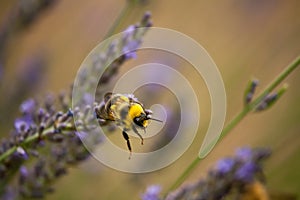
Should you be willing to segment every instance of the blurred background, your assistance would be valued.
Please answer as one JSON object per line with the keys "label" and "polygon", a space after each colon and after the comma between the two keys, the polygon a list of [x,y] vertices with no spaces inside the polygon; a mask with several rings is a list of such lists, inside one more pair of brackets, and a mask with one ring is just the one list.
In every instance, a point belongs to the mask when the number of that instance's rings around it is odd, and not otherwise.
{"label": "blurred background", "polygon": [[[242,109],[244,90],[249,80],[254,77],[260,80],[258,92],[263,88],[288,64],[300,53],[300,15],[298,10],[300,2],[296,0],[281,1],[277,0],[231,0],[227,1],[165,0],[145,0],[125,14],[115,32],[123,30],[129,25],[138,22],[146,10],[151,12],[154,26],[173,29],[188,35],[202,45],[209,53],[217,65],[223,78],[227,95],[227,122]],[[126,5],[126,1],[81,0],[46,0],[42,1],[28,0],[2,0],[0,4],[0,95],[0,122],[1,138],[6,137],[13,126],[13,119],[17,116],[20,103],[29,97],[41,97],[48,93],[57,93],[69,89],[83,60],[96,45],[103,40],[113,23]],[[274,107],[264,112],[251,114],[236,127],[211,153],[197,168],[187,180],[188,183],[204,176],[208,169],[221,157],[232,154],[236,148],[244,146],[260,146],[269,147],[273,150],[273,154],[266,164],[267,187],[270,191],[290,193],[300,195],[300,158],[299,122],[300,117],[299,68],[285,80],[289,85],[289,89]],[[201,109],[201,121],[199,133],[192,145],[179,160],[162,170],[145,174],[129,174],[116,171],[105,166],[92,158],[80,165],[71,167],[68,174],[56,182],[54,194],[47,195],[47,199],[137,199],[149,184],[160,184],[163,189],[167,189],[197,155],[210,118],[209,95],[203,82],[200,77],[193,76],[193,70],[188,64],[176,57],[163,52],[138,51],[138,58],[127,63],[120,71],[120,76],[133,66],[153,60],[173,66],[187,76],[197,91]],[[148,97],[143,97],[142,92],[136,91],[140,100],[147,103]],[[135,141],[133,146],[139,146],[139,141]],[[118,138],[123,142],[123,137],[112,136]],[[17,11],[20,5],[23,12]]]}

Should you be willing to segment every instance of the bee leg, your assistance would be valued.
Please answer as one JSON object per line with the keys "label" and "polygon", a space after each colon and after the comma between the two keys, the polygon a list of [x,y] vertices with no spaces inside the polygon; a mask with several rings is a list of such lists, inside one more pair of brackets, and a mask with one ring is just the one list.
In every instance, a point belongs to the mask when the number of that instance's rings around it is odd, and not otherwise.
{"label": "bee leg", "polygon": [[132,126],[132,128],[136,135],[137,134],[141,140],[141,145],[143,145],[144,139],[143,138],[138,131],[135,126]]}
{"label": "bee leg", "polygon": [[123,130],[122,133],[124,138],[127,142],[127,146],[129,151],[130,151],[130,156],[129,159],[131,157],[132,149],[131,148],[131,144],[130,143],[128,134],[124,131],[126,130]]}

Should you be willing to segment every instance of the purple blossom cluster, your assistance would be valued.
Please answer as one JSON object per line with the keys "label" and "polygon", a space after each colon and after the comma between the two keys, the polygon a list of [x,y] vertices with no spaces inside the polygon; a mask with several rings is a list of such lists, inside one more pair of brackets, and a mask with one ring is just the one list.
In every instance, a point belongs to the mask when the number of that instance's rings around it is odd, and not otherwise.
{"label": "purple blossom cluster", "polygon": [[[43,104],[39,104],[35,99],[30,99],[21,104],[20,108],[21,116],[15,120],[14,126],[15,128],[11,133],[11,137],[2,141],[0,145],[0,183],[7,187],[2,187],[0,192],[4,196],[8,197],[7,193],[13,190],[18,197],[40,197],[45,195],[50,189],[50,183],[58,177],[66,173],[68,165],[77,163],[87,158],[89,154],[82,144],[73,123],[73,112],[65,107],[69,104],[67,95],[61,95],[60,98],[56,98],[52,95],[48,95]],[[18,177],[19,181],[13,184],[13,177]],[[10,185],[18,185],[14,187]]]}
{"label": "purple blossom cluster", "polygon": [[[212,167],[208,173],[206,178],[194,183],[182,186],[178,189],[168,194],[165,200],[220,200],[230,196],[230,199],[240,199],[241,195],[245,195],[245,192],[249,186],[256,185],[258,183],[259,187],[263,188],[262,184],[264,181],[262,162],[263,161],[270,156],[270,150],[264,148],[254,149],[246,147],[237,150],[234,157],[227,157],[218,161],[214,167]],[[142,196],[141,195],[142,200],[157,200],[162,199],[159,194],[161,189],[159,186],[150,186]],[[258,199],[264,199],[263,197]]]}
{"label": "purple blossom cluster", "polygon": [[[84,112],[73,104],[73,111],[71,108],[71,92],[54,95],[50,94],[41,100],[31,98],[23,102],[20,106],[19,110],[21,115],[14,120],[14,128],[7,139],[3,139],[0,143],[0,199],[41,198],[48,193],[53,191],[53,184],[56,179],[67,173],[68,166],[76,164],[88,158],[90,154],[84,146],[81,140],[87,137],[92,137],[93,145],[97,145],[101,140],[96,132],[95,135],[85,133],[85,128],[91,129],[94,127],[86,127],[89,120],[95,120],[96,118],[94,111],[98,104],[91,101],[90,94],[83,91],[81,100],[85,101]],[[117,50],[115,45],[118,42],[118,46],[124,54],[112,62],[106,70],[99,83],[105,85],[115,75],[122,64],[129,59],[134,57],[135,52],[141,43],[142,38],[147,29],[137,29],[140,27],[151,27],[150,14],[146,13],[139,24],[131,26],[127,29],[121,42],[120,41],[113,41],[108,49],[96,58],[92,70],[81,74],[81,81],[94,81],[89,75],[102,67],[109,60],[112,53]],[[75,128],[74,119],[75,115],[78,119]]]}

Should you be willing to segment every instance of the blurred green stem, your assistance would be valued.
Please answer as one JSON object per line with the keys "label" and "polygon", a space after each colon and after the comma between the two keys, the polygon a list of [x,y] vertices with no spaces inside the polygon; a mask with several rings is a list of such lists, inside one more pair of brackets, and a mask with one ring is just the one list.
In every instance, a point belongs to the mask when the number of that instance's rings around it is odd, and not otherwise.
{"label": "blurred green stem", "polygon": [[[231,120],[222,131],[216,143],[217,144],[236,126],[237,126],[240,121],[248,114],[256,108],[264,98],[266,96],[280,84],[284,79],[300,65],[300,56],[299,56],[290,64],[272,81],[263,91],[259,96],[250,103],[244,107],[244,109]],[[172,186],[167,190],[167,194],[168,193],[173,190],[174,190],[184,182],[184,181],[196,167],[200,162],[200,161],[204,159],[197,156],[185,170],[176,180]],[[214,144],[209,144],[211,145],[206,145],[209,147]]]}
{"label": "blurred green stem", "polygon": [[133,8],[138,1],[132,0],[127,0],[127,1],[124,7],[113,24],[108,31],[105,36],[104,39],[106,39],[111,36],[113,35],[113,34],[117,29],[120,25],[122,21],[123,21],[125,17]]}

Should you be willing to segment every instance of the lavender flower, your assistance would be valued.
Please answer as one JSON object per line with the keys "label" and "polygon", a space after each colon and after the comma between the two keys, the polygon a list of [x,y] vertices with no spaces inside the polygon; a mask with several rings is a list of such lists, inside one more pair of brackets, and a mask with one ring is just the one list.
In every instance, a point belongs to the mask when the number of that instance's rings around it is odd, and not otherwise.
{"label": "lavender flower", "polygon": [[29,159],[28,158],[28,155],[26,151],[21,147],[17,147],[16,152],[17,154],[25,160]]}
{"label": "lavender flower", "polygon": [[225,158],[220,160],[219,160],[216,165],[215,169],[218,173],[223,174],[225,174],[229,172],[233,169],[235,162],[232,158]]}
{"label": "lavender flower", "polygon": [[[21,116],[16,119],[14,124],[15,128],[9,138],[0,142],[0,185],[6,186],[0,189],[0,198],[12,197],[13,198],[40,198],[53,191],[52,184],[59,177],[67,173],[67,166],[71,164],[76,164],[88,158],[90,154],[83,144],[81,140],[89,137],[93,145],[97,145],[101,141],[98,134],[87,134],[83,131],[87,128],[91,130],[95,127],[87,127],[88,121],[96,118],[94,111],[94,107],[98,107],[98,103],[93,103],[89,94],[84,92],[83,97],[85,108],[83,113],[75,106],[74,110],[70,110],[71,100],[70,93],[63,93],[56,96],[51,94],[45,97],[44,102],[31,99],[25,101],[20,105]],[[115,44],[112,44],[110,49],[103,53],[100,60],[95,60],[95,65],[92,70],[82,74],[82,80],[95,81],[88,76],[109,61],[111,53],[115,51]],[[104,74],[104,79],[99,80],[102,84],[107,83],[116,73],[118,69],[130,56],[124,55],[111,63]],[[122,50],[126,45],[133,44],[135,40],[140,44],[142,36],[144,35],[145,29],[139,30],[135,28],[134,33],[128,33],[127,42],[119,44]],[[150,15],[145,16],[137,27],[145,26],[150,24],[149,20]],[[19,179],[18,185],[14,185],[11,180],[16,174]],[[78,117],[81,122],[75,126],[74,121],[74,116]],[[26,161],[30,159],[32,165],[27,166]],[[44,153],[44,151],[40,151],[42,148],[51,153]],[[13,189],[15,196],[10,196]]]}
{"label": "lavender flower", "polygon": [[[278,91],[273,93],[269,93],[265,94],[265,97],[260,100],[256,106],[255,104],[254,111],[258,112],[259,111],[263,111],[269,108],[284,94],[287,89],[287,85],[286,84]],[[250,103],[252,103],[252,100],[259,82],[258,80],[254,79],[248,83],[248,85],[245,90],[244,95],[244,102],[245,106],[249,106]]]}
{"label": "lavender flower", "polygon": [[20,109],[21,113],[26,114],[31,114],[36,108],[36,103],[33,99],[29,99],[25,101],[21,104]]}
{"label": "lavender flower", "polygon": [[259,81],[255,79],[251,80],[247,87],[245,91],[244,100],[246,105],[250,103],[252,100],[255,92],[258,85]]}
{"label": "lavender flower", "polygon": [[177,190],[170,193],[166,198],[166,200],[179,200],[185,199],[189,200],[198,199],[205,200],[210,199],[215,200],[219,200],[223,199],[228,196],[234,199],[233,197],[239,197],[245,193],[246,189],[253,185],[257,184],[257,182],[262,182],[261,175],[263,174],[261,162],[270,155],[270,151],[263,148],[259,149],[252,149],[245,147],[237,150],[235,157],[230,158],[230,157],[221,159],[209,172],[206,178],[195,183],[183,186]]}
{"label": "lavender flower", "polygon": [[142,200],[158,200],[160,199],[159,194],[161,190],[161,187],[158,185],[153,185],[149,186],[146,190],[146,191],[141,197]]}
{"label": "lavender flower", "polygon": [[248,163],[245,163],[241,166],[238,169],[235,173],[235,179],[239,181],[247,183],[248,182],[252,182],[254,180],[255,174],[258,170],[258,166],[254,163],[250,162],[246,162]]}
{"label": "lavender flower", "polygon": [[237,158],[238,159],[242,160],[244,162],[248,160],[251,160],[253,155],[253,152],[251,148],[247,147],[245,147],[237,149],[235,154]]}

